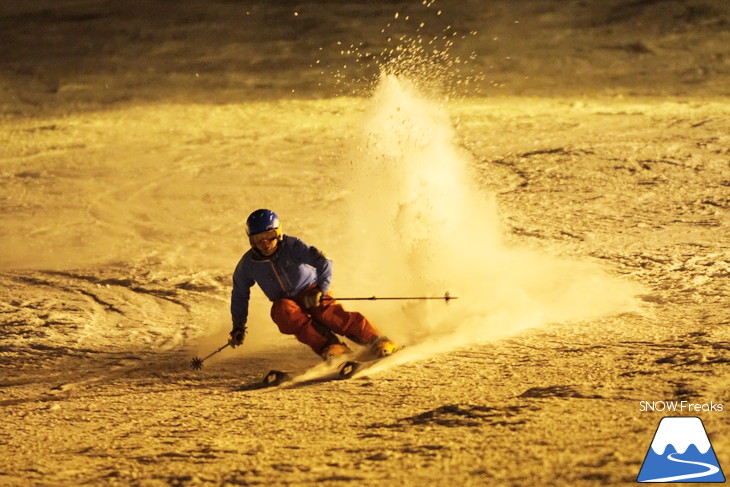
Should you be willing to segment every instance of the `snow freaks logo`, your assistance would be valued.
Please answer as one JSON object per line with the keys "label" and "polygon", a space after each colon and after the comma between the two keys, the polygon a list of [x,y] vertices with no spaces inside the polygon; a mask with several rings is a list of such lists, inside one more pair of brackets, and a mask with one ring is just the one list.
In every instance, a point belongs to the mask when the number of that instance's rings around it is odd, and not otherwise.
{"label": "snow freaks logo", "polygon": [[725,482],[725,478],[702,422],[699,417],[663,417],[660,422],[645,458],[636,482],[662,483],[677,482],[695,482],[718,483]]}

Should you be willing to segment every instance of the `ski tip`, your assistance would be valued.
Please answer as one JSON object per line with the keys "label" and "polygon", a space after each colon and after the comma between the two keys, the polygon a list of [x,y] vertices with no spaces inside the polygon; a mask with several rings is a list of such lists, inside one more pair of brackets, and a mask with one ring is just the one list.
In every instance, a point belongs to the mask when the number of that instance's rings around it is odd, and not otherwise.
{"label": "ski tip", "polygon": [[262,380],[262,384],[266,387],[274,387],[278,386],[287,381],[291,379],[290,374],[286,372],[275,370],[270,370]]}
{"label": "ski tip", "polygon": [[354,361],[349,361],[342,364],[340,368],[339,373],[340,377],[345,378],[350,378],[359,370],[361,366],[360,362]]}

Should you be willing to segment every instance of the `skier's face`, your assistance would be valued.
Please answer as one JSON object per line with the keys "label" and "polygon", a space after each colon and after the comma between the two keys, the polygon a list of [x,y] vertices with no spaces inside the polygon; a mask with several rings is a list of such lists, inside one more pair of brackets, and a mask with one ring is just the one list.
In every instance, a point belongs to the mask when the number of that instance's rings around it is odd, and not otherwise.
{"label": "skier's face", "polygon": [[278,230],[269,230],[269,231],[258,234],[251,237],[251,243],[262,255],[269,256],[273,254],[277,247],[279,240],[279,234]]}

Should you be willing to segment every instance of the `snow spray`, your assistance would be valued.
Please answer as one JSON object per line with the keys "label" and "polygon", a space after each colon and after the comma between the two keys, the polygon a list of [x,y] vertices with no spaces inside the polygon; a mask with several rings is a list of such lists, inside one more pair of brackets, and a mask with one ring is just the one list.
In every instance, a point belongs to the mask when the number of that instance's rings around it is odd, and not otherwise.
{"label": "snow spray", "polygon": [[383,74],[366,113],[361,140],[353,154],[346,184],[352,197],[349,216],[352,254],[357,263],[348,278],[358,279],[362,289],[376,289],[383,295],[424,295],[448,291],[461,299],[447,304],[442,302],[381,303],[362,309],[383,331],[398,341],[411,345],[407,351],[424,354],[509,335],[526,328],[570,320],[590,319],[635,309],[634,295],[639,287],[609,275],[596,264],[562,258],[506,245],[501,238],[501,225],[495,197],[477,185],[470,156],[459,148],[457,136],[444,107],[421,96],[409,80]]}

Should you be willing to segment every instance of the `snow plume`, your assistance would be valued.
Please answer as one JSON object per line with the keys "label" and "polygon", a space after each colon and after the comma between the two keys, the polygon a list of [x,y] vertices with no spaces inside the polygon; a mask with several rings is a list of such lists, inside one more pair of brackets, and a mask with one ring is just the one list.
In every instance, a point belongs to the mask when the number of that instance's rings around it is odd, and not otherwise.
{"label": "snow plume", "polygon": [[633,309],[636,287],[611,277],[595,265],[506,246],[500,236],[500,223],[495,198],[476,185],[469,155],[460,149],[449,118],[441,106],[421,97],[409,82],[391,75],[383,75],[366,115],[365,130],[360,144],[353,154],[347,183],[353,197],[350,212],[352,255],[347,259],[358,263],[348,278],[357,288],[377,290],[381,296],[442,295],[446,290],[460,299],[453,301],[382,301],[358,305],[361,310],[394,339],[434,351],[508,335],[525,328],[569,320],[588,319]]}

